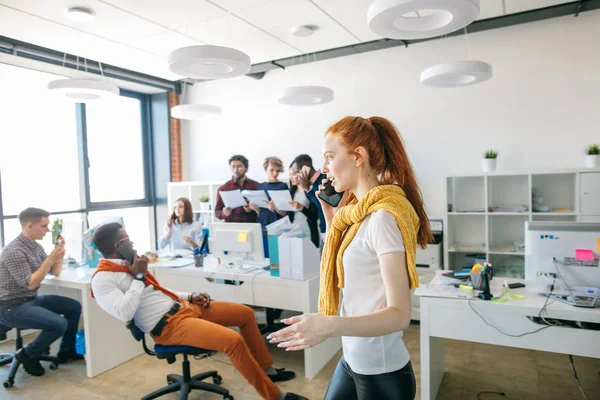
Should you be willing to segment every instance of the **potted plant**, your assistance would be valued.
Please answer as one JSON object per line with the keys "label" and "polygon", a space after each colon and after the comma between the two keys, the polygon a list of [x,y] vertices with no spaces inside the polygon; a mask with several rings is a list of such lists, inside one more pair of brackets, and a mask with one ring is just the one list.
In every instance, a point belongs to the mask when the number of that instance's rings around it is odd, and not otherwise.
{"label": "potted plant", "polygon": [[600,168],[600,146],[597,144],[593,144],[589,146],[588,147],[586,151],[586,159],[587,167],[590,168]]}
{"label": "potted plant", "polygon": [[63,219],[59,218],[58,218],[53,221],[52,230],[51,229],[52,235],[52,243],[55,244],[59,235],[61,235],[63,227]]}
{"label": "potted plant", "polygon": [[205,196],[200,196],[199,200],[200,202],[200,207],[201,211],[206,211],[210,210],[210,200],[208,196],[204,195]]}
{"label": "potted plant", "polygon": [[497,164],[497,160],[498,152],[493,150],[489,150],[484,153],[484,158],[482,161],[483,171],[486,172],[492,172],[496,170]]}

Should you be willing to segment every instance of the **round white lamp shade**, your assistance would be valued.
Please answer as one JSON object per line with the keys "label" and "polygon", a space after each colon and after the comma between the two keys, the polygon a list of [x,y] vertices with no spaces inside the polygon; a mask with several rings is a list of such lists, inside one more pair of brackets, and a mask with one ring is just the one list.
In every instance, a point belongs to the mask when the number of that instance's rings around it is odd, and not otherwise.
{"label": "round white lamp shade", "polygon": [[284,89],[278,97],[278,102],[285,105],[306,106],[319,105],[331,102],[334,98],[334,93],[332,89],[322,86],[298,86]]}
{"label": "round white lamp shade", "polygon": [[250,71],[251,65],[250,57],[246,54],[236,49],[225,47],[205,45],[184,47],[172,52],[168,58],[168,63],[170,71],[180,76],[199,79],[215,79],[228,78],[246,74]]}
{"label": "round white lamp shade", "polygon": [[48,89],[56,93],[61,94],[75,101],[82,103],[112,96],[119,96],[120,92],[118,86],[106,82],[86,79],[61,79],[48,82]]}
{"label": "round white lamp shade", "polygon": [[479,0],[375,0],[368,9],[368,27],[374,33],[382,37],[396,39],[421,39],[439,36],[453,32],[465,27],[477,19],[480,11]]}
{"label": "round white lamp shade", "polygon": [[203,104],[185,104],[181,105],[178,105],[171,108],[171,117],[179,119],[192,120],[199,119],[205,116],[210,115],[221,115],[222,111],[220,107],[211,105]]}
{"label": "round white lamp shade", "polygon": [[490,79],[493,74],[493,69],[490,64],[480,61],[461,61],[435,65],[425,69],[421,74],[420,78],[422,86],[437,88],[453,88],[474,85]]}

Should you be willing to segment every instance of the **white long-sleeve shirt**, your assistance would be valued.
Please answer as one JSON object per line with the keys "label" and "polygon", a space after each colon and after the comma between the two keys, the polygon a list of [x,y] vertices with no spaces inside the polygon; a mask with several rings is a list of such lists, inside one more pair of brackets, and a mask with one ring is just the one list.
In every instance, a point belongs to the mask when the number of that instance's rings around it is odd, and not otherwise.
{"label": "white long-sleeve shirt", "polygon": [[[105,311],[125,323],[133,319],[137,327],[148,334],[155,327],[158,322],[171,308],[176,301],[151,285],[146,286],[143,282],[134,279],[130,274],[123,272],[102,272],[95,275],[91,283],[94,296],[99,306]],[[176,291],[169,289],[183,300],[187,300],[189,293]],[[112,260],[108,261],[120,264],[123,260]]]}

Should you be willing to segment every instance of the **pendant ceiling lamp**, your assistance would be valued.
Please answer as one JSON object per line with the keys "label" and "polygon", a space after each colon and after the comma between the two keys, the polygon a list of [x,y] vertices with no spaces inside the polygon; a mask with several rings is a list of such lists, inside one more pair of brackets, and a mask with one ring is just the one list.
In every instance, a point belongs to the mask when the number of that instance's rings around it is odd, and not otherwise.
{"label": "pendant ceiling lamp", "polygon": [[[80,103],[85,103],[103,98],[107,98],[120,95],[119,87],[113,84],[104,81],[102,65],[98,63],[103,80],[81,79],[70,78],[54,80],[48,83],[47,88],[54,93],[61,95]],[[79,72],[79,57],[77,57],[77,69]],[[85,60],[85,70],[87,73],[87,60]],[[63,68],[66,60],[66,52],[63,61]]]}
{"label": "pendant ceiling lamp", "polygon": [[236,49],[225,47],[205,45],[184,47],[173,51],[168,57],[168,65],[171,72],[184,77],[200,79],[216,79],[229,78],[246,74],[250,71],[251,65],[250,57],[246,54]]}
{"label": "pendant ceiling lamp", "polygon": [[424,86],[434,88],[454,88],[475,85],[486,81],[492,78],[493,74],[493,67],[488,63],[482,61],[474,60],[473,59],[466,26],[464,29],[464,35],[469,56],[469,60],[438,64],[427,68],[423,70],[420,76],[421,84]]}
{"label": "pendant ceiling lamp", "polygon": [[185,104],[185,95],[187,83],[183,81],[183,88],[181,98],[181,102],[184,103],[171,108],[171,117],[184,120],[197,120],[207,116],[220,116],[222,112],[221,108],[217,106],[206,104]]}
{"label": "pendant ceiling lamp", "polygon": [[171,109],[171,116],[174,118],[186,120],[196,120],[201,118],[205,116],[211,115],[220,116],[222,112],[221,108],[217,106],[205,104],[183,104],[175,106]]}
{"label": "pendant ceiling lamp", "polygon": [[330,102],[334,99],[334,93],[332,89],[322,86],[297,86],[295,87],[290,87],[283,90],[278,97],[278,102],[285,105],[304,106],[321,105]]}
{"label": "pendant ceiling lamp", "polygon": [[369,30],[382,37],[396,39],[421,39],[444,35],[461,29],[475,21],[479,15],[479,0],[375,0],[369,8],[367,17]]}
{"label": "pendant ceiling lamp", "polygon": [[482,61],[468,60],[470,61],[460,61],[435,65],[427,68],[422,72],[420,77],[422,85],[427,87],[442,88],[450,88],[468,86],[478,84],[490,79],[493,74],[493,69],[491,65]]}

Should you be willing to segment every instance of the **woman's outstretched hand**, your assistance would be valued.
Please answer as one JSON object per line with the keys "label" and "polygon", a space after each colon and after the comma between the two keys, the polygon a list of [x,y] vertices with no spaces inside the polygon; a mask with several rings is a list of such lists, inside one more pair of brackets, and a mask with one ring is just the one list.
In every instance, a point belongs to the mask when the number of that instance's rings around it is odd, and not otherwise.
{"label": "woman's outstretched hand", "polygon": [[279,347],[285,348],[288,351],[298,351],[313,347],[322,342],[333,335],[335,328],[334,317],[327,316],[319,314],[303,314],[305,315],[296,316],[280,321],[289,326],[276,332],[270,334],[266,337],[272,343],[277,343]]}

